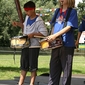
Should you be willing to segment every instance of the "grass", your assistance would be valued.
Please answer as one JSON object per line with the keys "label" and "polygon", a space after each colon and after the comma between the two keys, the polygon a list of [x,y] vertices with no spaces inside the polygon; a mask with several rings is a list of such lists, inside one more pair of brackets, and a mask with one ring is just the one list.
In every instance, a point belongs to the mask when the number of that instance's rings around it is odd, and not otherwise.
{"label": "grass", "polygon": [[[14,64],[13,55],[9,54],[10,55],[6,54],[0,54],[0,80],[10,79],[14,79],[14,77],[19,77],[20,75],[20,68],[19,70],[20,62],[19,64],[20,60],[20,55],[15,55],[15,62]],[[73,68],[72,73],[75,74],[85,74],[85,68],[84,70],[85,66],[85,57],[81,56],[74,56],[73,63]],[[38,68],[39,66],[38,75],[40,75],[44,73],[49,73],[49,69],[50,55],[40,55],[39,58],[38,62],[39,60]],[[28,71],[27,76],[30,76],[30,74]]]}

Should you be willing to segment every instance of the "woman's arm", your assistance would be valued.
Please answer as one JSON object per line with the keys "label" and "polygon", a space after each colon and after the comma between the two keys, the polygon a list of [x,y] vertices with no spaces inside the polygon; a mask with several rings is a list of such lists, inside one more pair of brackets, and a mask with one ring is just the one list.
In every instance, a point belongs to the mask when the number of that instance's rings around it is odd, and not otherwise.
{"label": "woman's arm", "polygon": [[67,26],[60,31],[54,34],[47,37],[47,40],[50,42],[54,40],[58,37],[67,32],[71,29],[71,26]]}

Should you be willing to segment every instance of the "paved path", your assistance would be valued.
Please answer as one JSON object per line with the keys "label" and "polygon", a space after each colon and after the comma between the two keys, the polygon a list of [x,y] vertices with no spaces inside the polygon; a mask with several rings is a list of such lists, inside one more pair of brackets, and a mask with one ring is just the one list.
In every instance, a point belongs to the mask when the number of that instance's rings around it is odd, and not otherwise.
{"label": "paved path", "polygon": [[[72,79],[71,85],[85,85],[84,81],[85,79],[85,75],[74,75],[73,74]],[[48,83],[48,76],[37,76],[36,78],[35,85],[47,85]],[[0,80],[0,85],[17,85],[18,79],[19,81],[19,77],[15,77],[14,80]],[[30,77],[28,75],[25,80],[25,81],[24,85],[29,85]],[[62,81],[62,77],[61,76],[60,85],[61,85]]]}

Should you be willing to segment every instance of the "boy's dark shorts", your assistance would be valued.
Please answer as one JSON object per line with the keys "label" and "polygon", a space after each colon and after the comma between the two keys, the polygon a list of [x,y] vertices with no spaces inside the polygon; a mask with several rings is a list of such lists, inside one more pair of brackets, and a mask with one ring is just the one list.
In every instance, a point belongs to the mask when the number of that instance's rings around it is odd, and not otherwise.
{"label": "boy's dark shorts", "polygon": [[30,72],[35,71],[38,69],[38,60],[39,52],[40,48],[26,48],[22,49],[21,55],[20,66],[21,70],[28,71],[32,71]]}

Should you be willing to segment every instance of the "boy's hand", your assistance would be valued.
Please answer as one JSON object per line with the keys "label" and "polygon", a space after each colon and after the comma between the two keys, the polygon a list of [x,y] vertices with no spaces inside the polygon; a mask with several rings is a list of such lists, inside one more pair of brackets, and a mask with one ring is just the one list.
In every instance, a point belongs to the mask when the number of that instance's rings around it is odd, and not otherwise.
{"label": "boy's hand", "polygon": [[79,42],[77,41],[75,41],[75,45],[77,49],[78,47]]}
{"label": "boy's hand", "polygon": [[34,37],[34,33],[30,33],[32,34],[28,34],[28,38],[33,38]]}
{"label": "boy's hand", "polygon": [[13,21],[15,22],[12,22],[12,25],[16,27],[17,26],[17,22]]}

